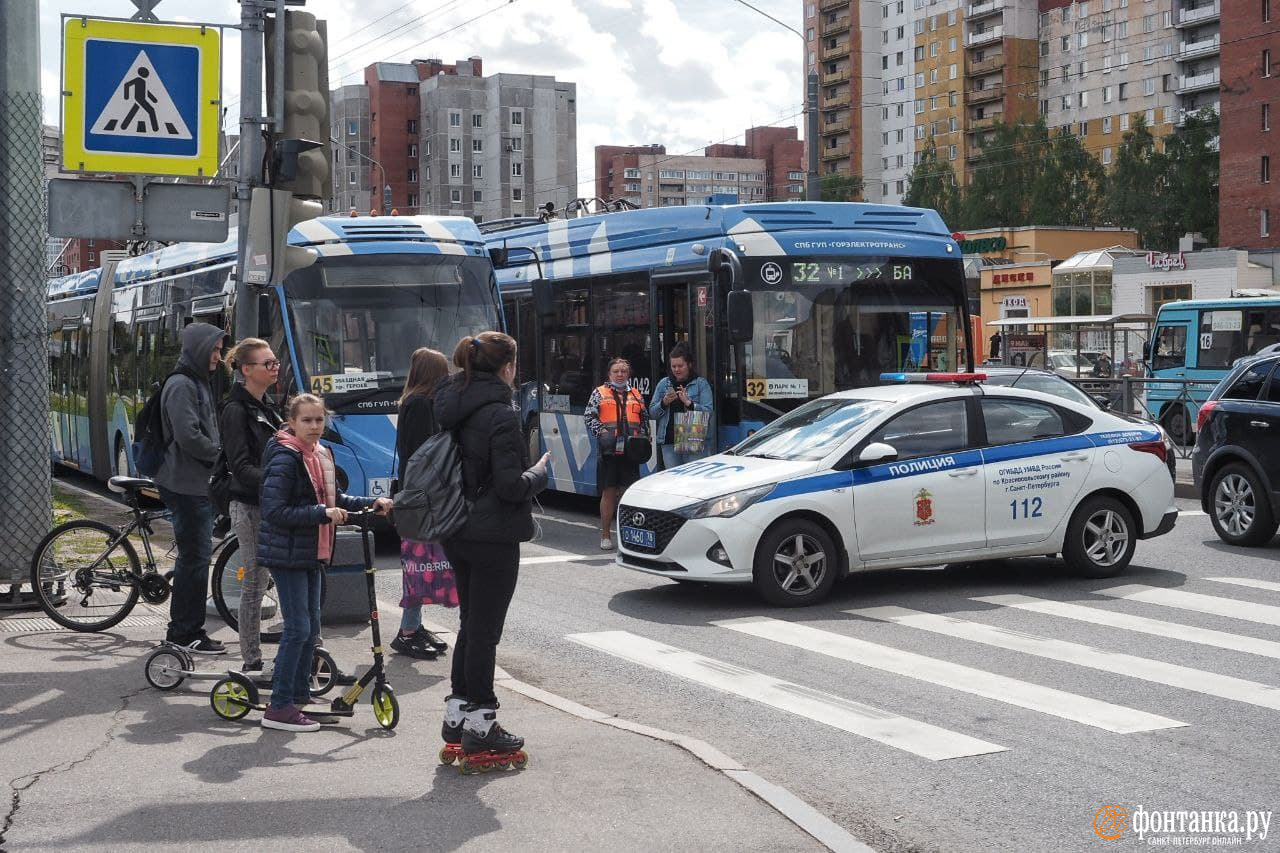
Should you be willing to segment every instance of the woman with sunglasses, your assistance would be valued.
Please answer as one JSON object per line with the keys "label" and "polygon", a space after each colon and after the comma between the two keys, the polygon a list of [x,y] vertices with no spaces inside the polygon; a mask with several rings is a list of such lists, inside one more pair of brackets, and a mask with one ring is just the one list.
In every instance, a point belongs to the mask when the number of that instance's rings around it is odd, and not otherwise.
{"label": "woman with sunglasses", "polygon": [[228,359],[237,379],[222,410],[219,423],[224,452],[232,478],[230,489],[230,513],[233,530],[238,540],[240,561],[244,571],[238,614],[238,629],[245,674],[256,680],[271,680],[272,665],[263,663],[260,642],[261,605],[270,577],[266,568],[257,563],[257,544],[260,522],[259,496],[262,477],[261,463],[265,446],[282,425],[282,420],[268,392],[278,379],[280,363],[267,342],[258,338],[245,338],[233,349]]}

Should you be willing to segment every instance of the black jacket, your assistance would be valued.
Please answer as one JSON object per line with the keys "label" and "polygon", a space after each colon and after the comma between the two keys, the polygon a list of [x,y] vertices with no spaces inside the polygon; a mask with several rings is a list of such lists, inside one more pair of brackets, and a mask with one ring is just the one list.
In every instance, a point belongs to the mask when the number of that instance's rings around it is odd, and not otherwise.
{"label": "black jacket", "polygon": [[[272,438],[268,443],[262,463],[261,520],[257,544],[257,562],[273,570],[313,569],[317,566],[318,530],[324,530],[327,535],[334,536],[334,531],[323,505],[318,502],[315,490],[300,454]],[[371,498],[347,496],[340,491],[336,495],[336,505],[349,511],[366,509],[375,503]]]}
{"label": "black jacket", "polygon": [[456,540],[505,543],[529,541],[533,536],[532,498],[547,486],[547,475],[530,470],[530,461],[517,414],[511,404],[512,390],[494,374],[476,372],[468,384],[462,374],[456,374],[438,388],[435,395],[434,410],[440,429],[455,430],[462,454],[464,482],[469,497],[475,501],[464,527],[452,538]]}
{"label": "black jacket", "polygon": [[258,505],[262,479],[262,459],[266,446],[282,422],[279,414],[269,400],[256,400],[241,383],[235,383],[221,412],[219,425],[223,448],[232,477],[230,492],[232,498],[247,504]]}
{"label": "black jacket", "polygon": [[396,449],[398,460],[398,469],[397,476],[399,483],[403,484],[407,462],[416,450],[429,438],[439,432],[433,405],[433,398],[425,394],[414,394],[405,400],[399,407],[397,422]]}

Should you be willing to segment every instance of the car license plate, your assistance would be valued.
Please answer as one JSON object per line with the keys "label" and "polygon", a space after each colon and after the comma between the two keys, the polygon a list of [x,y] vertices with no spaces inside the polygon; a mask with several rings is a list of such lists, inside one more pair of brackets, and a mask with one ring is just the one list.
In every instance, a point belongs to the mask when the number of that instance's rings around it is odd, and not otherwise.
{"label": "car license plate", "polygon": [[651,549],[656,548],[656,536],[654,531],[634,527],[622,526],[620,529],[623,543]]}

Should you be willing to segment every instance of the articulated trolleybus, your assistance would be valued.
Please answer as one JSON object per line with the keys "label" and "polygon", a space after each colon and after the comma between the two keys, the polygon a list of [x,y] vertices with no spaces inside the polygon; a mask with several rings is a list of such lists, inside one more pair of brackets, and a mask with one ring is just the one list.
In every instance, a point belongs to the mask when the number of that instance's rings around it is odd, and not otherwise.
{"label": "articulated trolleybus", "polygon": [[[393,469],[397,402],[414,348],[427,345],[450,353],[461,335],[498,327],[501,318],[492,264],[477,226],[466,217],[325,217],[301,223],[288,235],[291,244],[309,248],[319,256],[315,265],[294,272],[260,296],[261,331],[282,361],[277,399],[305,389],[320,394],[334,415],[324,438],[334,453],[343,486],[355,494],[388,495]],[[50,282],[48,289],[49,346],[52,400],[52,460],[102,478],[133,472],[130,446],[134,417],[155,385],[173,369],[180,351],[179,334],[186,323],[199,320],[232,330],[236,239],[219,244],[181,244]]]}
{"label": "articulated trolleybus", "polygon": [[973,369],[962,255],[939,215],[932,210],[854,203],[790,203],[724,206],[692,206],[634,210],[519,225],[485,233],[494,258],[508,328],[520,342],[519,376],[525,427],[531,450],[552,453],[552,488],[591,495],[596,491],[596,444],[587,434],[583,414],[592,390],[606,380],[608,359],[621,356],[632,362],[633,382],[648,400],[667,369],[665,356],[678,341],[692,348],[696,372],[710,380],[715,396],[711,452],[732,446],[769,421],[811,399],[845,389],[878,384],[881,373],[920,370],[949,371]]}

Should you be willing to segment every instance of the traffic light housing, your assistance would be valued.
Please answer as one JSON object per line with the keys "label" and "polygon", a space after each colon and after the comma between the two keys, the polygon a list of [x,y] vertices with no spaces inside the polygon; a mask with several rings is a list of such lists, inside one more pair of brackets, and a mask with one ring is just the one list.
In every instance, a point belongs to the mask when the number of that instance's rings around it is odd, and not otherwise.
{"label": "traffic light housing", "polygon": [[[314,146],[285,153],[296,154],[296,167],[290,175],[278,170],[280,164],[277,158],[270,186],[302,198],[325,200],[332,195],[332,173],[329,118],[330,112],[327,55],[327,27],[309,12],[287,11],[283,15],[284,37],[283,70],[284,113],[270,135],[271,149],[278,155],[287,145],[311,142]],[[266,71],[268,99],[276,90],[276,71],[277,61],[276,28],[282,23],[272,16],[265,23]]]}
{"label": "traffic light housing", "polygon": [[291,272],[308,267],[316,262],[317,254],[306,248],[288,245],[288,234],[295,224],[321,216],[324,207],[319,201],[300,198],[285,190],[262,188],[253,188],[250,206],[245,267],[245,282],[263,285],[282,283]]}

